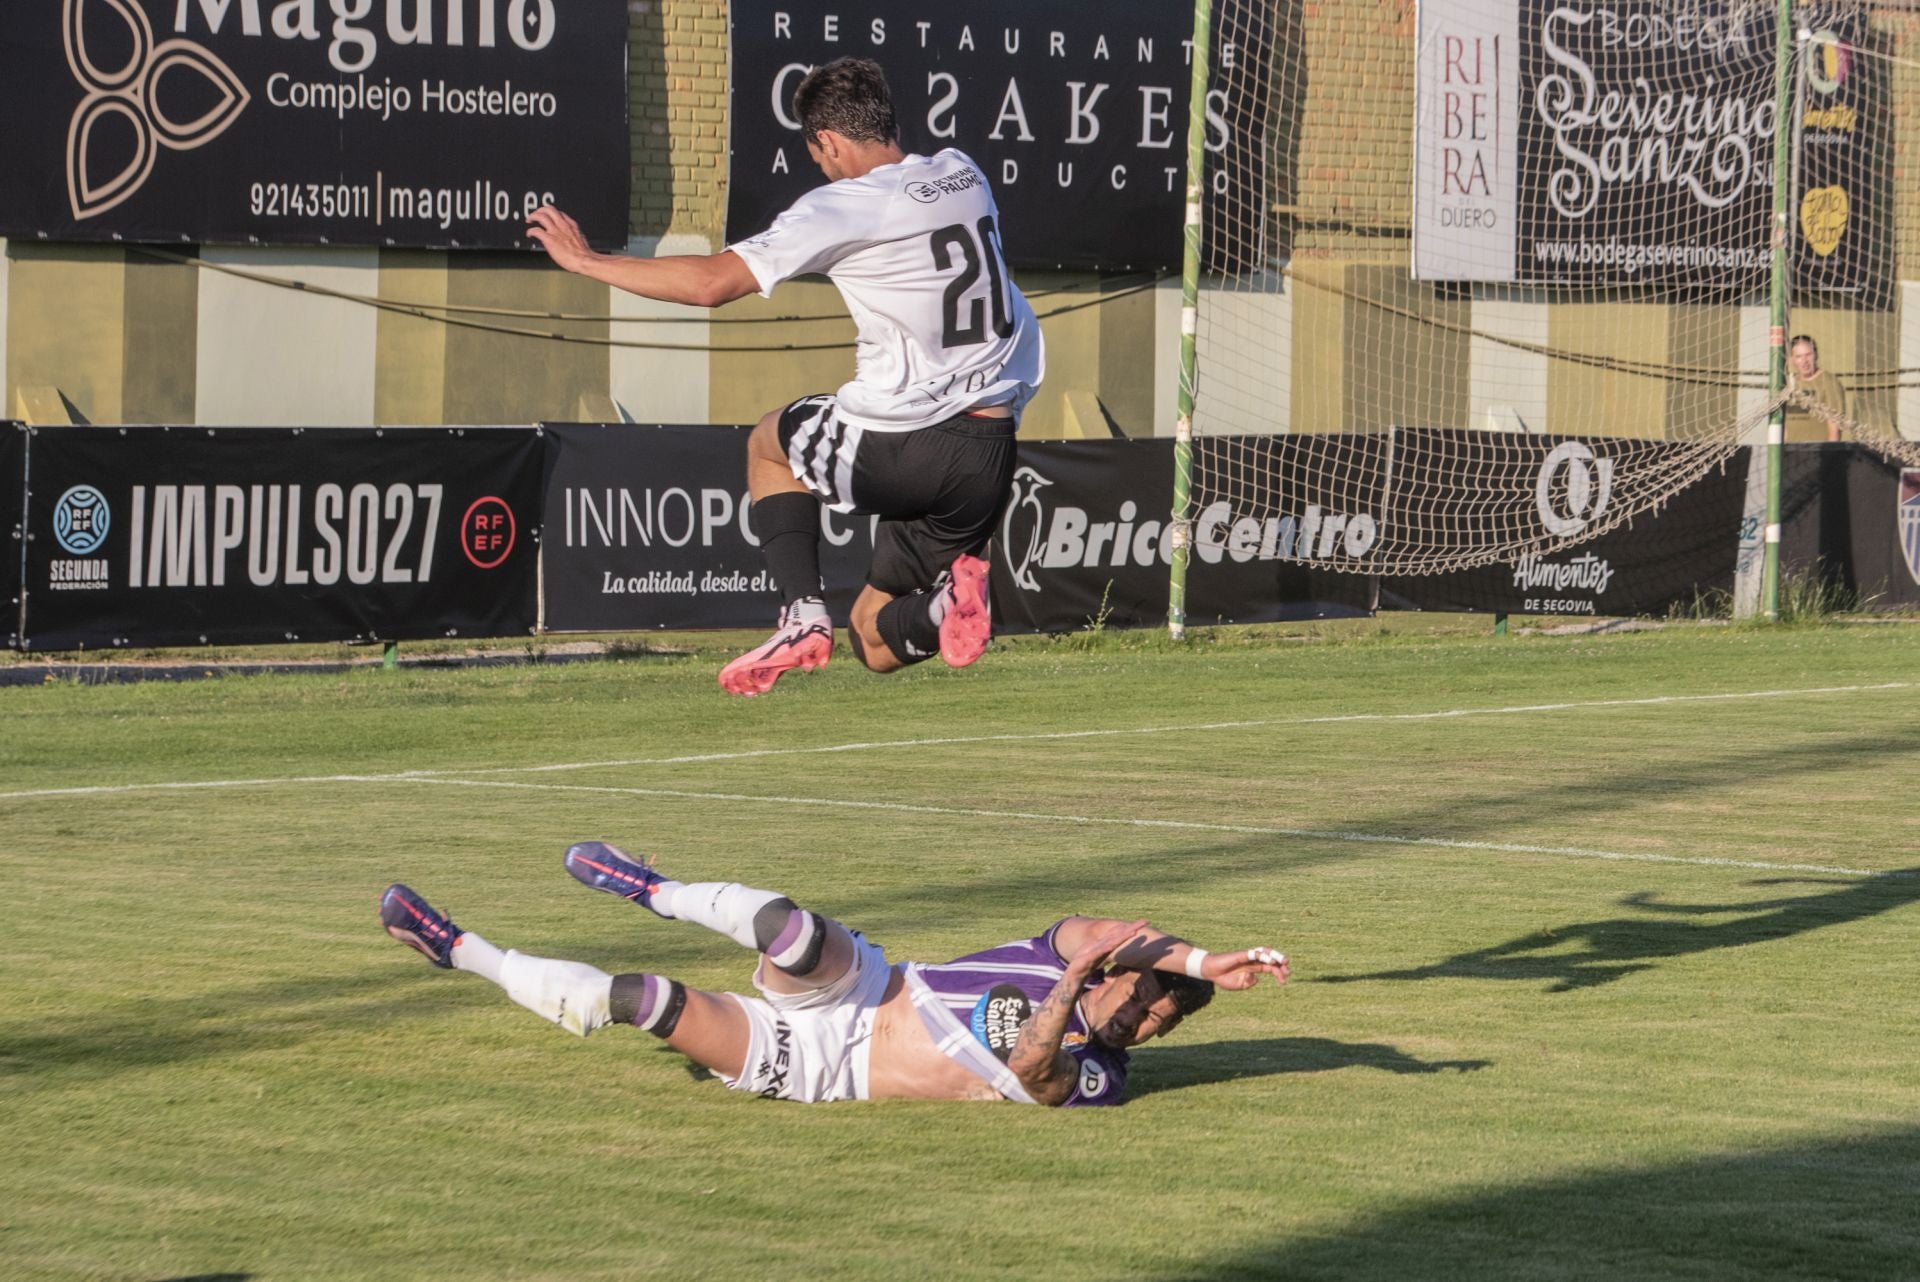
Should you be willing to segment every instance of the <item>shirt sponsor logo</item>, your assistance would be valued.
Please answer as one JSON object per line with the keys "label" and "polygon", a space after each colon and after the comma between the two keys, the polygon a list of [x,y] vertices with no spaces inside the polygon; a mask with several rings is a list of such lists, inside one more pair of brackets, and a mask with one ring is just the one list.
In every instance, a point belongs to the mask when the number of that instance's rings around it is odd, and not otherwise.
{"label": "shirt sponsor logo", "polygon": [[755,1079],[767,1083],[758,1093],[763,1098],[791,1098],[791,1089],[788,1081],[791,1057],[791,1028],[783,1017],[776,1019],[775,1036],[775,1049],[772,1055],[762,1060]]}
{"label": "shirt sponsor logo", "polygon": [[1086,1098],[1095,1098],[1106,1090],[1109,1079],[1106,1069],[1100,1064],[1090,1059],[1081,1060],[1079,1087],[1080,1094]]}
{"label": "shirt sponsor logo", "polygon": [[977,1001],[970,1019],[970,1027],[974,1036],[1003,1062],[1008,1060],[1016,1044],[1021,1026],[1029,1018],[1032,1008],[1031,1000],[1016,985],[1000,984],[992,988]]}

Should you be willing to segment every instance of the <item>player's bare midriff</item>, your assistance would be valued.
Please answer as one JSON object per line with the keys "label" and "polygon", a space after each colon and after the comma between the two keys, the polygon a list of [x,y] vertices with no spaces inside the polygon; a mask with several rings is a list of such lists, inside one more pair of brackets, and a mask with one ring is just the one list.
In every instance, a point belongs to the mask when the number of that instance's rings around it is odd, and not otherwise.
{"label": "player's bare midriff", "polygon": [[876,1012],[869,1054],[868,1097],[874,1099],[897,1098],[970,1100],[994,1100],[1002,1097],[991,1086],[941,1052],[930,1037],[913,1003],[902,972],[894,970],[884,998]]}

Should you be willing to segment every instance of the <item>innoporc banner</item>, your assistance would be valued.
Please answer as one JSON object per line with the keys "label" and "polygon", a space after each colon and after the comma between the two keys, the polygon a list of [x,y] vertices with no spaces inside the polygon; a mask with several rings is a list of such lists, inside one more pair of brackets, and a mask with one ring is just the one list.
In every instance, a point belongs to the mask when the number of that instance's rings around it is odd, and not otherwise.
{"label": "innoporc banner", "polygon": [[232,644],[526,635],[536,627],[541,445],[537,428],[258,428],[76,427],[35,429],[31,438],[23,649],[56,650],[142,645]]}
{"label": "innoporc banner", "polygon": [[[927,154],[955,146],[979,164],[999,204],[1006,257],[1015,266],[1136,270],[1177,268],[1181,258],[1192,23],[1192,6],[1153,0],[1112,0],[1094,6],[1070,0],[973,0],[964,6],[930,0],[838,0],[825,4],[795,4],[788,0],[732,0],[731,163],[726,231],[730,242],[758,233],[806,191],[826,181],[809,156],[791,109],[792,91],[813,67],[847,55],[873,59],[885,69],[907,151]],[[1233,120],[1265,118],[1265,104],[1232,104],[1225,89],[1213,89],[1205,106],[1210,210],[1263,191],[1261,141],[1233,128]],[[1212,51],[1215,73],[1247,61],[1264,66],[1273,22],[1258,0],[1226,0],[1215,5],[1218,30],[1231,7],[1237,38]],[[1261,246],[1235,242],[1231,251],[1257,259]]]}
{"label": "innoporc banner", "polygon": [[[1774,9],[1724,0],[1421,0],[1417,35],[1413,273],[1418,279],[1602,285],[1691,283],[1735,291],[1764,284],[1768,268],[1776,94]],[[1858,243],[1884,198],[1885,162],[1870,145],[1881,111],[1873,78],[1852,51],[1866,32],[1866,9],[1859,5],[1797,7],[1794,18],[1826,42],[1808,64],[1796,269],[1809,288],[1860,277],[1867,259],[1833,256],[1850,235]]]}
{"label": "innoporc banner", "polygon": [[[782,602],[760,551],[745,483],[747,427],[645,426],[622,424],[546,424],[544,578],[545,628],[557,632],[772,627]],[[829,610],[843,624],[871,561],[873,519],[825,511],[822,517],[822,568]]]}
{"label": "innoporc banner", "polygon": [[629,222],[625,0],[10,0],[0,32],[0,79],[9,99],[0,144],[0,234],[60,240],[461,247],[521,247],[526,214],[548,200],[571,212],[596,245],[624,245]]}

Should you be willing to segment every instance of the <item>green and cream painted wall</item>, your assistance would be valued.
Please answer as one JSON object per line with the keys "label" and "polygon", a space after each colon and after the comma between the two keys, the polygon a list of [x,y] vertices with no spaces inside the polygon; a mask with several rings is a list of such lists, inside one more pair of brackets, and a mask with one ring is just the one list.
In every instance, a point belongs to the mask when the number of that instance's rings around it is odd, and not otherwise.
{"label": "green and cream painted wall", "polygon": [[[124,247],[11,242],[0,256],[0,344],[7,415],[43,421],[306,425],[496,423],[565,419],[745,423],[795,396],[835,386],[852,372],[851,327],[831,286],[804,282],[709,313],[648,302],[555,270],[540,255],[339,248],[204,248],[198,267]],[[1710,310],[1669,303],[1563,303],[1537,291],[1482,289],[1458,297],[1406,280],[1413,94],[1413,0],[1303,0],[1300,27],[1305,69],[1285,216],[1291,220],[1292,273],[1276,291],[1207,304],[1242,336],[1265,336],[1260,359],[1203,369],[1200,425],[1245,430],[1345,430],[1407,423],[1677,435],[1752,407],[1762,393],[1685,385],[1552,359],[1500,341],[1577,349],[1630,333],[1637,359],[1763,372],[1767,358],[1765,305]],[[727,18],[725,0],[630,0],[632,253],[712,252],[721,245],[727,161]],[[1178,279],[1141,291],[1090,276],[1022,273],[1039,311],[1109,297],[1045,321],[1049,376],[1024,425],[1028,437],[1102,436],[1109,418],[1130,435],[1171,432],[1177,383]],[[1792,326],[1819,335],[1826,366],[1840,372],[1920,367],[1920,78],[1896,63],[1894,145],[1899,290],[1893,308],[1879,312],[1797,311]],[[1920,437],[1920,390],[1882,391],[1858,399],[1862,415]],[[1873,22],[1889,53],[1920,57],[1920,14],[1889,8]],[[460,307],[561,314],[563,321],[451,311],[459,325],[403,309]],[[539,338],[498,332],[502,326],[541,330]],[[323,288],[287,289],[257,276]]]}

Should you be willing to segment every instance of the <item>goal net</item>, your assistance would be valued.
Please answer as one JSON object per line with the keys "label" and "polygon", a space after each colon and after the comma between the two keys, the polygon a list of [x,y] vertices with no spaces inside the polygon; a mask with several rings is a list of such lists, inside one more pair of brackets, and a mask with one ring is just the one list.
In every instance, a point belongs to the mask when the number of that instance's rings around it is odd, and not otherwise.
{"label": "goal net", "polygon": [[[1195,539],[1224,538],[1242,517],[1280,529],[1279,556],[1378,575],[1435,573],[1550,551],[1589,539],[1666,503],[1744,444],[1765,444],[1770,412],[1791,393],[1787,439],[1828,439],[1828,429],[1920,466],[1920,336],[1902,337],[1903,278],[1920,279],[1920,198],[1893,189],[1903,103],[1920,101],[1920,26],[1855,4],[1796,7],[1785,54],[1788,161],[1776,194],[1776,7],[1677,0],[1323,0],[1215,0],[1203,208],[1203,270],[1198,309],[1191,514],[1231,514],[1196,525]],[[1812,336],[1819,363],[1789,391],[1770,390],[1775,197],[1785,200],[1787,333]]]}

